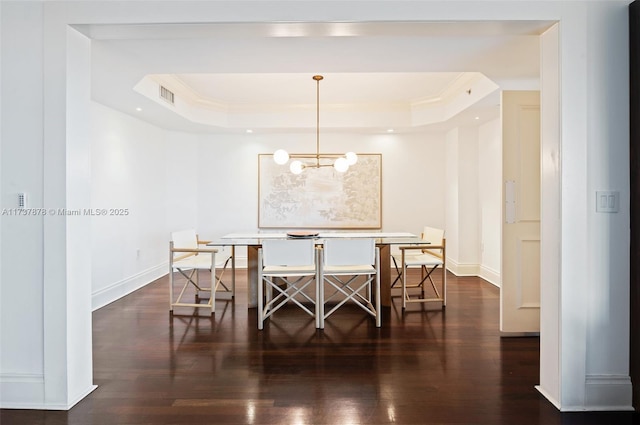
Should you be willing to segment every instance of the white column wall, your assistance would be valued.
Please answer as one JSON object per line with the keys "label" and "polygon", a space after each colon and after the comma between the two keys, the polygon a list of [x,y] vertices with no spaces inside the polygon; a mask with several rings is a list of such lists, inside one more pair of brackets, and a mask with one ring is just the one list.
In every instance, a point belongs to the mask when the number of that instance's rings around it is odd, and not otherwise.
{"label": "white column wall", "polygon": [[541,369],[539,390],[558,407],[560,407],[560,330],[560,276],[561,252],[560,235],[562,227],[561,204],[561,131],[560,108],[560,74],[559,23],[541,35],[541,211],[541,253],[540,288],[541,296],[540,327],[540,363]]}
{"label": "white column wall", "polygon": [[459,132],[459,168],[458,190],[459,202],[459,213],[458,220],[459,224],[457,269],[458,275],[478,275],[480,258],[479,228],[479,196],[478,127],[460,127]]}
{"label": "white column wall", "polygon": [[500,119],[496,119],[482,125],[478,128],[478,185],[479,203],[478,208],[479,234],[480,276],[495,285],[500,286],[501,282],[500,276],[501,264],[501,228],[502,174],[501,170],[502,158],[502,148]]}
{"label": "white column wall", "polygon": [[[50,404],[60,403],[59,407],[65,408],[73,405],[96,388],[93,383],[91,299],[92,253],[89,248],[92,234],[91,215],[84,214],[63,217],[67,222],[66,240],[71,254],[67,258],[66,304],[78,306],[74,309],[67,309],[67,319],[65,324],[66,340],[66,352],[45,357],[45,386],[45,401]],[[67,45],[71,47],[67,56],[67,107],[66,122],[67,142],[66,157],[67,171],[66,180],[67,208],[74,210],[82,209],[89,204],[91,197],[91,150],[89,125],[90,121],[90,58],[91,54],[90,40],[79,32],[67,27]],[[66,360],[67,377],[59,381],[51,378],[58,376],[58,367],[54,362]],[[55,340],[58,336],[57,331],[45,333],[45,347],[58,344]],[[62,388],[67,390],[67,398],[59,397]]]}
{"label": "white column wall", "polygon": [[[0,97],[2,112],[0,127],[1,143],[1,196],[2,208],[18,208],[18,193],[25,192],[28,197],[28,206],[40,209],[43,205],[43,75],[43,16],[42,5],[37,3],[19,3],[10,8],[0,6],[2,20],[0,25],[1,37],[2,93]],[[26,217],[2,215],[0,281],[1,290],[0,305],[0,395],[5,401],[7,392],[11,390],[14,403],[27,406],[42,405],[44,397],[44,312],[42,307],[44,295],[43,280],[43,218],[39,216]],[[23,323],[18,328],[14,323]]]}
{"label": "white column wall", "polygon": [[459,186],[458,182],[459,176],[459,163],[458,159],[459,153],[459,129],[456,128],[446,133],[445,157],[446,165],[445,175],[446,179],[445,184],[446,189],[445,198],[445,236],[447,240],[447,263],[450,270],[455,270],[459,255],[459,225],[458,221],[459,213]]}
{"label": "white column wall", "polygon": [[447,242],[447,268],[456,275],[480,275],[480,209],[478,147],[478,127],[460,127],[448,132],[446,136],[446,212],[446,221],[445,234]]}
{"label": "white column wall", "polygon": [[[585,384],[586,374],[585,363],[587,318],[585,282],[590,278],[585,267],[588,256],[588,235],[591,231],[586,220],[588,206],[587,169],[587,148],[588,96],[589,88],[587,83],[588,59],[591,52],[587,43],[587,37],[589,29],[587,7],[577,9],[561,23],[560,50],[562,54],[560,68],[563,76],[571,76],[561,80],[561,105],[560,114],[562,118],[561,144],[562,148],[561,170],[561,210],[562,222],[560,239],[561,275],[559,291],[560,355],[560,399],[555,401],[561,409],[576,410],[585,404]],[[572,98],[573,102],[567,101],[566,94]],[[542,298],[541,303],[545,303],[548,299]],[[541,223],[543,229],[547,224]]]}
{"label": "white column wall", "polygon": [[[586,121],[588,136],[586,146],[588,154],[587,169],[587,227],[593,230],[587,235],[588,259],[586,268],[588,288],[585,300],[588,312],[586,335],[586,379],[585,404],[603,403],[610,408],[623,408],[631,403],[628,339],[629,331],[629,249],[630,241],[629,226],[630,220],[629,165],[629,88],[613,82],[629,80],[628,37],[627,8],[613,9],[601,4],[592,4],[589,8],[589,17],[599,16],[589,27],[587,45],[599,47],[589,49],[589,69],[587,75],[587,82],[590,98],[588,105],[588,116],[599,118]],[[618,191],[620,195],[620,209],[618,213],[596,213],[595,208],[595,194],[597,190]],[[609,99],[617,99],[610,107],[603,111],[600,106],[608,103]],[[621,347],[613,351],[606,347]],[[611,323],[619,324],[611,329]]]}

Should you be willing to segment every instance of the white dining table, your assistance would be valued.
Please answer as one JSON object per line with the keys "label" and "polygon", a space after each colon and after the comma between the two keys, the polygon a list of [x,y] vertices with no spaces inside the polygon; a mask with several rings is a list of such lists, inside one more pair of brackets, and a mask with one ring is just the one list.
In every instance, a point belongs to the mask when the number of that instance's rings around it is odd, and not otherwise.
{"label": "white dining table", "polygon": [[[428,242],[421,239],[411,232],[381,232],[359,231],[320,231],[313,237],[320,246],[323,240],[329,238],[372,238],[376,240],[376,245],[380,250],[381,305],[387,307],[391,307],[391,253],[390,249],[391,245],[413,245],[428,244]],[[230,233],[208,243],[207,246],[230,246],[232,250],[232,271],[235,279],[235,246],[247,246],[247,251],[248,308],[257,308],[258,262],[258,250],[262,244],[262,240],[269,239],[285,239],[289,237],[286,232],[279,231],[275,232],[267,231],[263,232]]]}

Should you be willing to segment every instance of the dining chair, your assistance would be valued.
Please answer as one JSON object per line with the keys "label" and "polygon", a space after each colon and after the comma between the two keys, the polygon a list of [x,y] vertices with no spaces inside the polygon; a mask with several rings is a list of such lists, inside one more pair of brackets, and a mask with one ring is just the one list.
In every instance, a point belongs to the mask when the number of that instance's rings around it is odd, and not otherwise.
{"label": "dining chair", "polygon": [[[381,327],[380,276],[380,257],[379,250],[375,245],[375,240],[371,238],[355,238],[351,239],[329,238],[324,240],[319,268],[318,302],[319,310],[319,328],[324,329],[324,321],[341,307],[350,301],[375,318],[376,327]],[[331,293],[326,297],[325,284]],[[327,305],[331,305],[329,311],[325,310]]]}
{"label": "dining chair", "polygon": [[[400,256],[393,254],[394,264],[399,259],[402,269],[398,275],[402,282],[402,306],[405,310],[407,303],[419,302],[423,303],[430,302],[442,302],[442,308],[446,308],[446,240],[444,236],[444,230],[425,226],[421,238],[426,243],[423,245],[418,245],[400,246]],[[408,282],[407,268],[420,268],[421,273],[419,282]],[[433,279],[433,272],[439,268],[442,272],[441,283],[441,289],[438,288]],[[426,296],[425,284],[428,280],[431,285],[434,295]],[[417,294],[409,289],[418,289],[421,291]]]}
{"label": "dining chair", "polygon": [[318,280],[315,243],[313,239],[264,239],[258,251],[258,329],[263,330],[264,322],[283,306],[290,302],[296,305],[309,315],[315,318],[317,328],[319,323],[317,313],[318,288],[315,284],[314,298],[308,294],[305,290]]}
{"label": "dining chair", "polygon": [[[169,258],[170,314],[173,315],[175,307],[210,308],[212,316],[215,312],[215,297],[221,295],[228,299],[235,297],[235,285],[228,285],[222,280],[231,259],[231,255],[228,249],[206,248],[201,248],[200,245],[206,245],[208,241],[199,240],[194,228],[171,233]],[[174,297],[175,272],[185,278],[184,283],[177,297]],[[202,269],[210,271],[210,281],[209,286],[203,286],[200,282],[199,273]],[[188,302],[183,299],[191,293],[190,288],[195,290],[195,302]],[[209,294],[208,302],[202,304],[201,293]]]}

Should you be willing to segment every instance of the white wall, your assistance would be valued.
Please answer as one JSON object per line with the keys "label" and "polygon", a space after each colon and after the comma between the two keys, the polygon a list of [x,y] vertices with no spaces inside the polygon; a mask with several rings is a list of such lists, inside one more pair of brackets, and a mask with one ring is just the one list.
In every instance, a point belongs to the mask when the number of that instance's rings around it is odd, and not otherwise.
{"label": "white wall", "polygon": [[446,188],[445,201],[446,206],[447,268],[456,275],[477,275],[496,285],[500,286],[501,234],[501,137],[499,120],[494,120],[480,126],[459,128],[449,131],[446,135],[446,180],[443,184]]}
{"label": "white wall", "polygon": [[[425,223],[432,222],[439,226],[443,221],[444,211],[443,207],[444,189],[433,176],[441,175],[444,171],[444,139],[442,135],[385,135],[374,135],[321,133],[321,152],[336,152],[352,150],[358,153],[382,153],[382,230],[387,231],[408,231],[419,235]],[[218,237],[228,232],[257,231],[258,165],[258,154],[270,153],[279,148],[285,148],[292,152],[315,152],[315,135],[308,134],[228,135],[193,136],[199,139],[199,225],[207,237]]]}
{"label": "white wall", "polygon": [[[165,218],[163,240],[166,245],[170,232],[193,228],[198,230],[199,202],[199,189],[202,184],[206,184],[209,179],[203,181],[199,180],[198,143],[188,134],[169,132],[164,134],[165,142],[165,166],[164,177],[165,181],[164,206]],[[165,249],[162,259],[165,264],[168,260],[168,255]],[[154,184],[161,185],[161,181]]]}
{"label": "white wall", "polygon": [[91,208],[96,212],[106,210],[106,215],[91,216],[92,290],[92,302],[94,310],[142,286],[167,273],[169,229],[196,227],[196,151],[194,145],[181,140],[171,140],[168,132],[92,101],[91,108]]}
{"label": "white wall", "polygon": [[[92,281],[93,309],[98,308],[165,274],[167,270],[167,243],[169,232],[194,227],[202,239],[215,239],[232,232],[257,231],[258,178],[257,174],[258,154],[272,152],[281,147],[302,152],[300,144],[315,150],[315,134],[297,134],[203,135],[166,131],[108,107],[93,102],[91,127],[92,155],[91,205],[92,209],[124,210],[125,215],[92,216]],[[436,134],[386,135],[328,134],[320,136],[322,151],[335,152],[346,147],[360,153],[382,153],[382,167],[383,231],[407,231],[419,234],[425,224],[441,226],[444,218],[444,185],[437,179],[444,174],[444,136]],[[243,266],[246,251],[241,247],[237,249],[238,265]]]}

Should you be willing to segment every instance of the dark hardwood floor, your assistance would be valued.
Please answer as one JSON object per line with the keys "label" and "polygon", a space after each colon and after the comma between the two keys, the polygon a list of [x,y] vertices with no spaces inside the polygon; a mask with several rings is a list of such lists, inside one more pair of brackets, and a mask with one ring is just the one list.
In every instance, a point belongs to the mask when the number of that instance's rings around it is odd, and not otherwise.
{"label": "dark hardwood floor", "polygon": [[246,309],[246,272],[239,272],[239,292],[234,302],[217,301],[215,317],[186,309],[169,320],[167,277],[161,279],[93,313],[94,381],[98,388],[69,411],[1,410],[0,424],[60,425],[119,424],[484,424],[630,424],[640,422],[637,414],[630,412],[561,413],[535,390],[539,372],[539,338],[499,338],[499,289],[477,278],[458,278],[450,274],[447,309],[411,305],[403,315],[399,298],[384,312],[382,329],[375,328],[373,320],[357,309],[341,309],[327,320],[325,331],[316,331],[313,320],[296,307],[277,312],[260,333],[257,329],[256,309]]}

